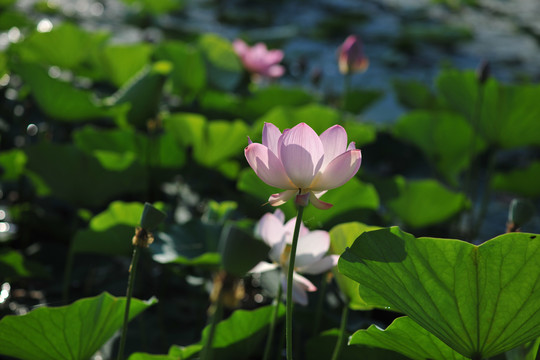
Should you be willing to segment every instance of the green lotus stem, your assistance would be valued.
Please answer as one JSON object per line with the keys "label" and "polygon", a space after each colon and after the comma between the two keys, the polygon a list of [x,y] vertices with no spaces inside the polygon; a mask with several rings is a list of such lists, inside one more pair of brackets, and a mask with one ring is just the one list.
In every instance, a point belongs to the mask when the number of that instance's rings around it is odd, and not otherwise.
{"label": "green lotus stem", "polygon": [[332,360],[338,360],[341,350],[343,341],[344,341],[348,316],[349,310],[349,306],[348,301],[344,306],[342,312],[341,322],[340,327],[339,334],[335,347],[332,358]]}
{"label": "green lotus stem", "polygon": [[201,353],[200,360],[207,360],[212,359],[212,346],[213,340],[217,326],[217,325],[221,319],[223,310],[223,292],[222,288],[220,288],[217,301],[216,300],[215,307],[213,313],[211,317],[209,331],[202,350]]}
{"label": "green lotus stem", "polygon": [[136,272],[138,261],[140,254],[140,247],[135,245],[134,249],[129,273],[126,300],[126,306],[125,308],[124,319],[117,360],[122,360],[124,352],[126,340],[128,321],[129,323],[129,312],[133,289]]}
{"label": "green lotus stem", "polygon": [[265,346],[263,360],[268,360],[270,355],[271,346],[274,337],[275,327],[277,320],[279,312],[279,308],[281,304],[282,290],[281,284],[278,284],[278,291],[274,303],[274,307],[271,320],[269,327],[269,332]]}
{"label": "green lotus stem", "polygon": [[298,211],[293,236],[288,269],[287,283],[286,304],[286,348],[287,360],[292,360],[292,316],[293,306],[292,297],[293,277],[296,253],[300,228],[302,221],[304,206],[298,206]]}
{"label": "green lotus stem", "polygon": [[319,330],[322,313],[324,302],[325,295],[328,284],[327,274],[323,274],[321,282],[321,285],[318,292],[318,299],[316,308],[314,324],[313,329],[313,336],[317,335]]}

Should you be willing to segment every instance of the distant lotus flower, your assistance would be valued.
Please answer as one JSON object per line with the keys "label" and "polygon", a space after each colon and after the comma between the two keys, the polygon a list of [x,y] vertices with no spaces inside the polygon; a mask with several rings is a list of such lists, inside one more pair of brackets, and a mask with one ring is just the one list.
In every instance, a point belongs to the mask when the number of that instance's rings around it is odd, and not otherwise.
{"label": "distant lotus flower", "polygon": [[[310,232],[302,223],[301,225],[296,254],[295,269],[293,276],[293,301],[302,305],[307,305],[308,301],[307,292],[312,292],[317,290],[316,286],[299,273],[310,274],[319,274],[328,271],[337,264],[339,256],[335,255],[325,256],[329,248],[330,240],[328,232],[320,230]],[[261,262],[252,269],[250,273],[259,273],[275,269],[281,269],[281,280],[284,291],[286,288],[286,274],[288,270],[290,253],[296,217],[284,224],[284,214],[278,209],[273,213],[266,213],[257,224],[256,233],[270,248],[269,256],[273,263]]]}
{"label": "distant lotus flower", "polygon": [[285,70],[283,66],[279,65],[279,62],[283,59],[284,53],[280,50],[268,50],[265,44],[261,43],[257,43],[253,47],[249,47],[245,42],[237,38],[233,43],[234,50],[238,55],[247,71],[265,78],[276,78],[280,77],[284,74]]}
{"label": "distant lotus flower", "polygon": [[262,144],[249,142],[245,150],[246,159],[259,178],[269,185],[286,191],[271,195],[268,202],[275,207],[284,203],[296,195],[301,195],[296,199],[302,201],[301,205],[305,206],[310,202],[319,209],[328,209],[333,205],[322,201],[318,198],[328,190],[336,188],[346,183],[356,174],[361,164],[361,151],[355,148],[354,141],[347,145],[347,135],[345,129],[338,125],[334,125],[318,136],[312,128],[305,123],[301,123],[290,129],[285,129],[283,135],[276,126],[270,123],[264,123],[262,135]]}
{"label": "distant lotus flower", "polygon": [[359,37],[354,35],[349,35],[346,39],[342,45],[339,50],[339,56],[338,61],[339,69],[342,74],[347,74],[355,72],[364,72],[368,68],[369,64],[369,59],[364,55],[362,43]]}

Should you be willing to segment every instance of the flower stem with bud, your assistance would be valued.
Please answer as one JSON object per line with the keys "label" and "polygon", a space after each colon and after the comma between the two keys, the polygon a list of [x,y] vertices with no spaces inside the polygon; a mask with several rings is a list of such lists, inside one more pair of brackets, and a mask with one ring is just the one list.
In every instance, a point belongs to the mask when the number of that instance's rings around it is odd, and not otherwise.
{"label": "flower stem with bud", "polygon": [[140,255],[141,248],[148,247],[153,241],[153,235],[145,230],[144,228],[138,227],[135,232],[135,235],[132,240],[134,248],[132,259],[129,270],[128,284],[126,298],[126,304],[123,324],[117,360],[122,360],[124,352],[126,340],[127,330],[129,319],[130,306],[133,290],[138,262]]}

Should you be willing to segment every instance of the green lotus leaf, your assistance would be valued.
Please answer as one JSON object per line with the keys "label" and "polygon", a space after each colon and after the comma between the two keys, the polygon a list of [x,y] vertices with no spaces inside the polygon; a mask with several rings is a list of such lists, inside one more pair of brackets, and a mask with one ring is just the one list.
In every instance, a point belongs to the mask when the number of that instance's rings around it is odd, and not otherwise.
{"label": "green lotus leaf", "polygon": [[473,359],[483,359],[491,357],[536,339],[540,334],[540,284],[537,280],[540,276],[540,236],[526,233],[511,233],[499,236],[478,246],[458,240],[429,238],[417,238],[394,227],[363,233],[340,258],[338,266],[340,272],[358,282],[360,295],[369,304],[385,304],[389,309],[403,313],[463,356]]}
{"label": "green lotus leaf", "polygon": [[[70,305],[56,308],[43,307],[36,309],[25,315],[15,316],[6,316],[0,320],[0,354],[9,356],[24,360],[47,359],[53,360],[66,359],[73,360],[88,359],[92,357],[96,351],[118,331],[122,325],[125,308],[125,298],[116,298],[107,293],[95,297],[78,300]],[[155,299],[144,302],[132,297],[129,318],[133,318],[150,306],[156,303]]]}
{"label": "green lotus leaf", "polygon": [[363,330],[359,330],[352,335],[349,342],[350,345],[362,345],[375,347],[394,351],[405,355],[409,358],[416,360],[423,360],[427,359],[440,360],[464,360],[468,358],[456,352],[442,341],[416,323],[408,317],[401,317],[396,319],[384,330],[375,325],[371,325],[368,329]]}

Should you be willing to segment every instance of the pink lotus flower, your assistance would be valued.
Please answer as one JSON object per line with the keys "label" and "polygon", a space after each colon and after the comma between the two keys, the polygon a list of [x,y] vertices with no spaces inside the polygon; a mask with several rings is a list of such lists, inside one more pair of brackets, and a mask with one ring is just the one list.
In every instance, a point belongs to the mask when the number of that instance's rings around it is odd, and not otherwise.
{"label": "pink lotus flower", "polygon": [[262,144],[249,142],[245,150],[246,159],[259,178],[269,185],[286,190],[280,193],[271,195],[268,202],[275,207],[284,203],[296,195],[301,195],[297,200],[301,200],[304,207],[309,202],[319,209],[328,209],[333,205],[322,201],[318,198],[328,190],[336,188],[346,183],[356,174],[361,164],[361,151],[355,148],[355,143],[351,142],[347,147],[347,135],[345,129],[338,125],[334,125],[318,136],[314,130],[305,123],[301,123],[290,129],[285,129],[283,135],[276,126],[270,123],[264,123],[262,135]]}
{"label": "pink lotus flower", "polygon": [[281,50],[268,50],[265,44],[261,43],[257,43],[253,47],[249,47],[245,42],[237,38],[233,43],[233,48],[240,58],[244,66],[250,73],[269,78],[277,78],[282,76],[285,70],[284,67],[278,64],[282,60],[284,55]]}
{"label": "pink lotus flower", "polygon": [[368,68],[369,64],[369,60],[365,55],[363,51],[363,47],[360,38],[354,35],[349,35],[346,39],[340,48],[339,51],[338,63],[340,72],[343,74],[347,74],[355,72],[364,72]]}
{"label": "pink lotus flower", "polygon": [[[310,274],[319,274],[328,271],[337,264],[339,256],[335,255],[325,256],[329,248],[330,242],[329,232],[320,230],[310,231],[301,223],[296,255],[295,268],[293,275],[293,301],[302,305],[307,305],[308,301],[307,292],[312,292],[317,290],[316,286],[299,273]],[[252,269],[250,273],[258,273],[281,268],[281,283],[285,292],[287,287],[286,274],[288,270],[291,247],[296,217],[284,224],[284,214],[278,209],[273,213],[268,213],[263,216],[256,227],[256,233],[270,248],[269,256],[273,263],[261,262]]]}

